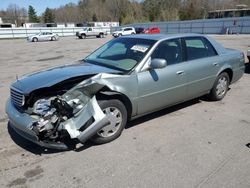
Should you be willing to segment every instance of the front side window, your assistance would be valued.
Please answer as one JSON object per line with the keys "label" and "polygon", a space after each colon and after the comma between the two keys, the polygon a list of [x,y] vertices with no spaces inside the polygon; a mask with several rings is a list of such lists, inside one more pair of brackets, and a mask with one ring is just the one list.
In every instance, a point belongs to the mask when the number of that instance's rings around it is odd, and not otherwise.
{"label": "front side window", "polygon": [[177,64],[178,63],[182,62],[182,55],[181,44],[180,39],[170,39],[172,40],[167,40],[162,42],[157,46],[155,50],[151,56],[151,59],[157,58],[164,59],[167,61],[167,65]]}
{"label": "front side window", "polygon": [[211,57],[212,56],[216,56],[217,54],[217,53],[213,47],[207,39],[200,37],[188,37],[190,38],[186,38],[185,41],[187,53],[187,60],[193,60],[201,58]]}
{"label": "front side window", "polygon": [[156,41],[154,40],[145,39],[131,38],[119,38],[111,41],[107,43],[85,58],[85,61],[102,66],[104,66],[124,71],[128,71],[135,67],[145,56],[153,45],[154,45]]}

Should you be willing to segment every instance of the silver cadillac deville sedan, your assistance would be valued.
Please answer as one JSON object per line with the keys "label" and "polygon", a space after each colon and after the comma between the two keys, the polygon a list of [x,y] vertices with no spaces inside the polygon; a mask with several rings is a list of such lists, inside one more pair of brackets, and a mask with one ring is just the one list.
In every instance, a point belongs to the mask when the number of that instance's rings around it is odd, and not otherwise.
{"label": "silver cadillac deville sedan", "polygon": [[119,137],[126,125],[127,121],[185,101],[207,94],[211,100],[222,100],[228,90],[228,86],[241,78],[245,70],[243,53],[237,50],[226,49],[209,37],[201,35],[193,34],[157,35],[137,35],[122,37],[109,41],[77,64],[58,67],[24,76],[13,83],[10,88],[10,97],[5,107],[9,118],[9,125],[19,134],[29,140],[41,146],[49,148],[65,149],[69,148],[65,140],[76,140],[81,143],[90,140],[97,144],[107,143]]}

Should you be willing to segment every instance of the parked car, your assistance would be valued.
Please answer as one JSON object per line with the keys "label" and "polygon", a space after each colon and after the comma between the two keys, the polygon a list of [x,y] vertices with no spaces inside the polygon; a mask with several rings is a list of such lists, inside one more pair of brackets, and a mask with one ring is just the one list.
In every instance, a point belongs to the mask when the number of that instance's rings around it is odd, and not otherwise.
{"label": "parked car", "polygon": [[247,54],[248,61],[250,62],[250,49],[248,49]]}
{"label": "parked car", "polygon": [[141,27],[137,27],[135,28],[136,34],[143,34],[145,29]]}
{"label": "parked car", "polygon": [[203,35],[193,34],[155,35],[134,35],[121,37],[110,41],[89,55],[78,64],[67,65],[23,76],[13,83],[10,88],[10,97],[7,102],[6,109],[10,122],[10,126],[22,136],[39,145],[50,148],[64,149],[69,148],[64,140],[71,139],[77,140],[82,143],[91,140],[95,143],[100,144],[109,142],[119,137],[126,125],[127,121],[188,100],[207,94],[211,100],[222,100],[228,91],[228,86],[241,78],[244,72],[244,55],[240,50],[226,49],[212,39]]}
{"label": "parked car", "polygon": [[156,34],[160,33],[160,31],[159,27],[151,27],[145,30],[144,31],[145,34]]}
{"label": "parked car", "polygon": [[76,32],[76,36],[80,39],[82,39],[88,37],[94,36],[98,38],[104,38],[107,34],[107,33],[103,28],[91,27],[87,27],[85,28],[81,31]]}
{"label": "parked car", "polygon": [[58,35],[51,32],[40,32],[40,33],[33,35],[30,36],[26,39],[30,42],[46,41],[55,41],[59,39],[59,36]]}
{"label": "parked car", "polygon": [[121,28],[121,29],[112,33],[113,37],[118,37],[126,35],[136,34],[135,28],[131,27],[124,27],[126,28]]}

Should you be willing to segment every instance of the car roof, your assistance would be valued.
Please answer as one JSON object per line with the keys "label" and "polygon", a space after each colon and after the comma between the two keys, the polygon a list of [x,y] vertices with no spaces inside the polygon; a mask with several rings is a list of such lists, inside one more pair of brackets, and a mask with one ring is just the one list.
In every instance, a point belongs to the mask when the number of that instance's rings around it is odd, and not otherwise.
{"label": "car roof", "polygon": [[134,29],[134,27],[122,27],[122,29],[130,28]]}
{"label": "car roof", "polygon": [[196,37],[205,36],[201,34],[185,33],[186,34],[182,33],[184,34],[142,34],[132,35],[122,36],[125,38],[134,38],[143,39],[156,40],[156,41],[168,39],[182,37],[193,37],[198,36]]}

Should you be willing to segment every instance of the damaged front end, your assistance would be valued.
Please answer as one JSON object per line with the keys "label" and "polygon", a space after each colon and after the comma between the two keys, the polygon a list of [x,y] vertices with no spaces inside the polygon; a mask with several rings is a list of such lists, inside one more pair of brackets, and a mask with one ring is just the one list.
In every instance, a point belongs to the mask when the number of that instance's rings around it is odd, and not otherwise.
{"label": "damaged front end", "polygon": [[[109,124],[109,121],[98,104],[95,93],[105,86],[89,80],[85,80],[62,95],[60,96],[56,96],[41,98],[36,101],[33,106],[30,107],[23,113],[17,111],[12,113],[13,110],[11,102],[7,103],[6,111],[12,124],[14,129],[23,136],[36,143],[47,148],[65,149],[69,148],[65,140],[77,140],[82,143],[86,142],[89,139],[105,126]],[[19,118],[25,115],[27,122],[20,122],[20,120],[24,121],[25,118]],[[33,138],[25,136],[25,134],[32,135]]]}

